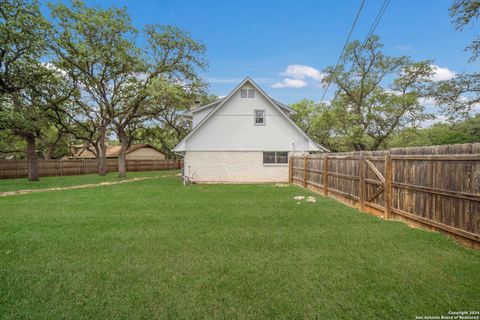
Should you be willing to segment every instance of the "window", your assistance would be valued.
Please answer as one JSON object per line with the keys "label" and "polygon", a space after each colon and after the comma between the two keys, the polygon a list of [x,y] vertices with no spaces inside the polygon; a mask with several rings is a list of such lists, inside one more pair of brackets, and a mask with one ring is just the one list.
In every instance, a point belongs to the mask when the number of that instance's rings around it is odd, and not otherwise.
{"label": "window", "polygon": [[241,98],[255,98],[255,93],[254,89],[247,88],[245,89],[241,89],[240,92]]}
{"label": "window", "polygon": [[263,155],[263,163],[266,164],[287,164],[288,162],[288,152],[282,152],[284,151],[280,152],[264,152]]}
{"label": "window", "polygon": [[254,125],[260,126],[261,125],[265,125],[265,110],[254,110]]}

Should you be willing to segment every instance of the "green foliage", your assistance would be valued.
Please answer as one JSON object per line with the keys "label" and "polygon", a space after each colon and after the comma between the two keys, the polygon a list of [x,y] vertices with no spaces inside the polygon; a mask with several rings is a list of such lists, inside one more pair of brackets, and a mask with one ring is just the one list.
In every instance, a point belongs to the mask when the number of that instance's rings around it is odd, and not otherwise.
{"label": "green foliage", "polygon": [[[105,9],[87,7],[83,1],[75,0],[70,7],[62,4],[50,5],[57,35],[55,39],[57,45],[56,54],[56,65],[78,83],[81,93],[69,106],[58,111],[71,123],[62,123],[63,127],[80,139],[84,140],[92,144],[102,153],[100,146],[107,136],[105,131],[110,129],[115,132],[122,147],[119,159],[123,163],[123,151],[135,140],[147,140],[144,136],[148,128],[153,126],[164,128],[156,122],[161,115],[173,115],[188,96],[193,102],[193,96],[203,93],[204,84],[196,72],[205,68],[207,64],[204,58],[205,46],[191,38],[188,33],[172,26],[147,25],[141,33],[133,26],[126,10],[113,7]],[[169,126],[163,136],[177,131]],[[145,40],[140,46],[139,33]],[[169,139],[159,138],[166,143]]]}
{"label": "green foliage", "polygon": [[25,141],[21,139],[18,135],[13,134],[10,130],[0,130],[0,157],[13,155],[16,158],[23,158],[25,154],[25,147],[26,149]]}
{"label": "green foliage", "polygon": [[[476,0],[454,0],[449,10],[455,26],[457,30],[462,30],[468,26],[474,23],[474,21],[480,17],[480,1]],[[467,51],[471,51],[472,55],[470,59],[470,63],[476,60],[480,54],[480,37],[477,36],[472,42],[466,49]]]}
{"label": "green foliage", "polygon": [[156,101],[157,107],[161,109],[151,116],[153,120],[150,125],[145,125],[137,130],[131,135],[132,141],[152,144],[168,153],[170,158],[176,157],[172,150],[188,133],[190,129],[190,121],[185,118],[184,114],[190,110],[193,101],[197,100],[203,105],[218,100],[218,96],[202,94],[199,96],[195,93],[188,93],[183,86],[168,84],[168,86],[156,91]]}
{"label": "green foliage", "polygon": [[342,142],[335,135],[335,125],[338,118],[327,104],[316,104],[313,100],[304,99],[289,106],[297,113],[291,116],[292,120],[306,133],[315,141],[328,149],[332,151],[338,151],[342,149]]}
{"label": "green foliage", "polygon": [[48,38],[50,30],[50,25],[41,13],[39,7],[38,1],[34,0],[0,0],[0,95],[8,93],[17,93],[22,90],[44,80],[45,75],[49,71],[42,67],[41,59],[48,53]]}
{"label": "green foliage", "polygon": [[54,40],[55,66],[64,72],[68,78],[73,80],[79,89],[78,93],[67,106],[56,107],[57,120],[63,127],[74,135],[77,139],[81,139],[98,147],[104,140],[111,122],[108,108],[121,102],[128,93],[123,89],[128,81],[130,76],[142,67],[139,57],[139,51],[134,42],[134,37],[137,32],[132,25],[126,10],[113,7],[105,9],[87,7],[83,1],[75,0],[70,6],[60,3],[50,5],[55,32]]}
{"label": "green foliage", "polygon": [[476,115],[475,117],[467,120],[454,123],[438,123],[428,128],[421,129],[415,128],[410,128],[402,131],[393,136],[387,143],[388,148],[403,147],[428,146],[433,145],[439,145],[480,142],[480,115]]}
{"label": "green foliage", "polygon": [[424,106],[420,103],[420,99],[423,95],[423,88],[432,72],[430,61],[412,62],[408,57],[390,57],[383,54],[382,47],[378,37],[372,37],[365,47],[358,40],[349,44],[337,69],[329,67],[324,70],[325,76],[323,80],[324,84],[331,83],[336,87],[334,98],[330,103],[316,105],[310,101],[303,100],[291,106],[299,112],[292,117],[305,131],[319,143],[333,151],[366,150],[375,150],[383,147],[391,135],[405,128],[418,126],[421,122],[431,117],[425,113]]}
{"label": "green foliage", "polygon": [[[470,74],[466,73],[457,74],[453,79],[438,82],[431,85],[429,89],[431,97],[442,107],[443,113],[447,115],[450,119],[466,119],[479,111],[475,108],[480,104],[480,72],[475,72]],[[453,19],[453,22],[457,30],[462,30],[466,27],[473,24],[480,16],[480,1],[476,0],[455,0],[450,8],[450,14]],[[480,39],[478,36],[465,50],[471,51],[472,55],[469,61],[474,63],[480,54]]]}

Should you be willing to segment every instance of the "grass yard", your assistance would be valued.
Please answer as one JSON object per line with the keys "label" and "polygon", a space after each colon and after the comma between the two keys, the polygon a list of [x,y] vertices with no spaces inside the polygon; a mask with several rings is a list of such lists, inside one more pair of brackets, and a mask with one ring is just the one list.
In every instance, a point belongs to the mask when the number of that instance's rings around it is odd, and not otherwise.
{"label": "grass yard", "polygon": [[[8,179],[0,180],[0,192],[34,189],[42,189],[56,187],[67,187],[88,184],[94,184],[104,182],[120,181],[117,172],[112,172],[103,177],[96,174],[92,174],[63,177],[41,177],[40,181],[32,182],[28,181],[28,179]],[[160,171],[138,172],[129,172],[126,179],[138,177],[143,177],[162,176],[166,174],[176,173],[179,171],[172,170],[167,171]]]}
{"label": "grass yard", "polygon": [[[0,198],[0,319],[159,319],[163,318],[198,319],[269,319],[276,318],[337,319],[415,319],[415,315],[442,315],[449,311],[480,310],[480,252],[462,247],[441,234],[410,228],[402,223],[382,220],[294,186],[278,187],[271,185],[198,185],[183,187],[178,177],[172,176],[103,187],[36,193]],[[43,178],[51,187],[80,181],[82,177]],[[317,203],[292,200],[296,195],[315,195]],[[0,181],[3,192],[16,183],[10,181]]]}

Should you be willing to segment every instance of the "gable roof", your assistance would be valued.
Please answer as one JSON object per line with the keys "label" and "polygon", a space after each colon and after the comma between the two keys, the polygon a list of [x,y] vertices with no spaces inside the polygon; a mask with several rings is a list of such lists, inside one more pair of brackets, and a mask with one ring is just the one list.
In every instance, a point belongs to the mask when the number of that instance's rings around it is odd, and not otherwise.
{"label": "gable roof", "polygon": [[[73,154],[73,158],[90,158],[95,156],[93,149],[89,149],[88,146],[82,145],[73,145],[77,150],[77,152]],[[125,153],[127,154],[143,148],[150,148],[160,153],[165,155],[165,153],[157,148],[149,144],[134,144],[127,149]],[[106,155],[107,158],[115,158],[119,156],[121,146],[107,146]],[[84,151],[89,151],[86,155]]]}
{"label": "gable roof", "polygon": [[[285,111],[285,107],[292,111],[294,111],[285,105],[278,102],[269,97],[250,77],[247,77],[238,85],[224,98],[213,102],[214,106],[207,105],[200,108],[196,109],[197,111],[202,108],[213,107],[213,108],[192,130],[184,139],[177,144],[173,150],[174,151],[178,152],[180,148],[193,135],[197,132],[199,128],[203,126],[213,115],[218,110],[242,87],[247,83],[251,84],[254,88],[260,92],[271,105],[280,112],[289,123],[304,137],[321,151],[329,151],[329,150],[313,141],[305,132],[302,131],[288,115]],[[196,110],[191,110],[194,112]]]}
{"label": "gable roof", "polygon": [[[203,106],[193,109],[189,111],[184,114],[185,117],[191,119],[193,116],[193,114],[199,111],[202,111],[206,109],[213,108],[217,106],[227,98],[222,98]],[[274,99],[271,99],[272,101],[273,102],[285,112],[289,114],[296,114],[296,111],[288,106]]]}

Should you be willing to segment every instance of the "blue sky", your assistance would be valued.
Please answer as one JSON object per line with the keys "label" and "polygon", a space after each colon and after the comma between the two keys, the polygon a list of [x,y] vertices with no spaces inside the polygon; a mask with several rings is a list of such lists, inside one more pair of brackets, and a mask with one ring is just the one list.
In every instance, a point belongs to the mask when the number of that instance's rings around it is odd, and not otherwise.
{"label": "blue sky", "polygon": [[[317,79],[320,71],[327,66],[335,64],[361,1],[309,1],[261,1],[207,1],[135,1],[119,0],[95,1],[89,0],[88,4],[126,6],[135,25],[139,28],[148,23],[173,24],[190,32],[192,37],[206,44],[209,67],[203,75],[210,85],[209,92],[222,96],[226,94],[247,75],[251,77],[274,98],[289,104],[306,97],[319,102],[322,92]],[[447,12],[452,0],[392,0],[375,33],[380,36],[385,46],[383,51],[390,55],[409,55],[415,60],[431,59],[439,67],[438,78],[448,78],[456,72],[478,70],[478,64],[468,63],[469,54],[462,51],[474,37],[474,29],[461,32],[454,30]],[[379,0],[367,0],[351,39],[364,39],[383,1]],[[332,95],[331,89],[326,100]]]}

